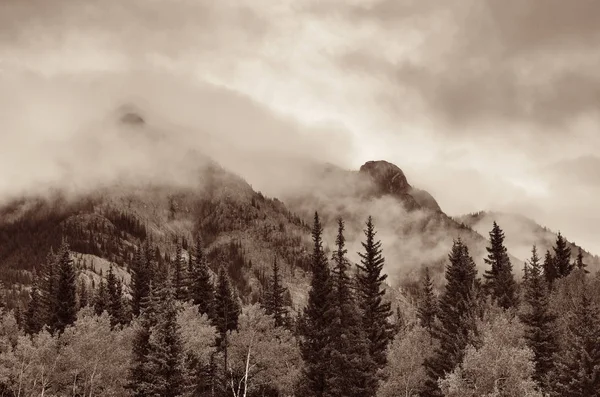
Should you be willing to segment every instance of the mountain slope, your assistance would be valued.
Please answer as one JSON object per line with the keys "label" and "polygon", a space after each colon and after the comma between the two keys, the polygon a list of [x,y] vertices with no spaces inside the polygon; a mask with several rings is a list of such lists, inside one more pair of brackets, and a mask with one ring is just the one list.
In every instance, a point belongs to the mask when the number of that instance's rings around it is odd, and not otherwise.
{"label": "mountain slope", "polygon": [[[552,248],[555,243],[557,237],[557,233],[547,228],[540,225],[533,220],[519,214],[485,211],[466,215],[457,218],[457,221],[461,222],[482,234],[490,230],[495,220],[504,231],[506,238],[505,242],[509,251],[514,255],[522,260],[530,258],[532,245],[536,244],[538,250],[542,255],[549,249],[552,253]],[[600,267],[600,258],[586,251],[582,248],[585,263],[593,270],[598,270]],[[572,242],[567,243],[571,249],[572,255],[574,261],[580,246]]]}

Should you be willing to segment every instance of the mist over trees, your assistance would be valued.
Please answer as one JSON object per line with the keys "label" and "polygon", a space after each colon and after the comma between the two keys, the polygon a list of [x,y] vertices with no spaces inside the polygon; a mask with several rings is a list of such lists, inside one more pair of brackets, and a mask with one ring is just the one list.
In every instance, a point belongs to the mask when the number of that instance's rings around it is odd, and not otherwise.
{"label": "mist over trees", "polygon": [[491,230],[484,272],[479,276],[468,246],[458,238],[449,253],[443,283],[435,282],[430,268],[424,268],[417,291],[391,291],[384,272],[385,242],[378,239],[374,218],[365,221],[359,263],[353,264],[347,257],[345,221],[338,218],[336,238],[331,247],[324,241],[321,217],[315,212],[312,227],[312,246],[307,304],[299,311],[291,305],[286,279],[277,257],[264,266],[271,271],[263,279],[264,291],[255,303],[243,295],[231,269],[209,259],[199,233],[193,245],[177,237],[172,257],[166,254],[146,238],[133,250],[128,268],[132,278],[126,283],[117,265],[111,264],[98,282],[84,278],[83,269],[75,264],[75,255],[64,238],[55,250],[51,248],[43,265],[34,273],[26,308],[20,312],[3,307],[0,319],[0,393],[7,396],[234,396],[374,396],[462,397],[467,396],[591,396],[600,394],[600,276],[588,272],[580,251],[574,257],[559,233],[553,250],[541,258],[535,245],[519,279],[515,276],[504,242],[504,232],[496,222]]}

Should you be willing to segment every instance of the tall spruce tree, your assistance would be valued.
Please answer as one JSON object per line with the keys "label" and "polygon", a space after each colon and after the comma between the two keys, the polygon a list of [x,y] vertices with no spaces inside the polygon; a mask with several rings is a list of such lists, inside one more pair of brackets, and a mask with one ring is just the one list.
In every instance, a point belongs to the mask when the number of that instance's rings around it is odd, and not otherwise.
{"label": "tall spruce tree", "polygon": [[312,230],[313,250],[311,258],[311,264],[312,276],[311,285],[308,295],[308,301],[298,325],[298,330],[300,337],[300,349],[304,364],[302,376],[299,384],[298,395],[310,397],[322,397],[327,395],[327,381],[330,377],[330,369],[329,365],[330,355],[330,328],[333,316],[332,310],[332,285],[328,261],[323,246],[322,236],[323,230],[317,211],[315,212]]}
{"label": "tall spruce tree", "polygon": [[176,253],[173,265],[174,266],[173,279],[173,286],[175,293],[175,298],[180,301],[187,301],[189,298],[189,290],[188,285],[189,281],[188,279],[187,268],[185,264],[182,251],[182,247],[180,242],[178,242],[176,248]]}
{"label": "tall spruce tree", "polygon": [[417,309],[417,317],[422,327],[432,334],[434,324],[438,309],[435,294],[434,296],[433,282],[430,276],[430,272],[428,267],[425,267],[423,278],[421,284],[421,294]]}
{"label": "tall spruce tree", "polygon": [[285,304],[285,294],[287,290],[282,284],[277,258],[275,258],[273,262],[271,279],[262,305],[265,310],[266,314],[271,315],[275,321],[275,325],[280,327],[286,325],[287,311]]}
{"label": "tall spruce tree", "polygon": [[114,269],[111,263],[107,277],[106,288],[106,292],[108,296],[108,305],[107,309],[111,319],[111,324],[113,327],[118,324],[125,324],[126,320],[124,311],[122,293],[122,286],[114,273]]}
{"label": "tall spruce tree", "polygon": [[58,273],[56,291],[56,322],[51,325],[51,329],[60,333],[64,332],[65,327],[75,322],[77,313],[76,284],[76,274],[69,246],[65,239],[63,242],[58,254]]}
{"label": "tall spruce tree", "polygon": [[521,320],[526,326],[525,338],[534,355],[535,371],[534,378],[539,385],[547,389],[547,378],[553,368],[553,356],[557,352],[558,347],[555,335],[555,325],[556,316],[551,312],[549,304],[549,294],[546,280],[544,280],[536,247],[534,246],[532,250],[532,256],[529,262],[529,272],[528,281],[524,284],[525,290],[524,298],[525,304],[525,309],[521,315]]}
{"label": "tall spruce tree", "polygon": [[46,262],[42,268],[40,279],[40,296],[42,308],[42,315],[43,323],[51,327],[51,325],[56,323],[57,305],[57,285],[58,281],[57,277],[58,273],[57,268],[57,258],[52,248],[51,248],[47,256]]}
{"label": "tall spruce tree", "polygon": [[423,397],[441,397],[442,393],[437,382],[462,362],[466,346],[472,341],[472,337],[476,330],[475,320],[476,294],[475,288],[477,271],[475,264],[469,253],[467,246],[458,238],[454,243],[449,256],[449,264],[445,270],[446,286],[439,300],[439,307],[438,314],[439,322],[434,325],[434,336],[439,342],[439,347],[435,349],[433,356],[426,359],[425,366],[427,377],[422,394]]}
{"label": "tall spruce tree", "polygon": [[377,366],[370,356],[368,341],[362,327],[362,320],[351,290],[351,280],[348,274],[349,262],[346,257],[347,251],[345,247],[344,226],[343,219],[338,219],[338,234],[336,240],[336,249],[332,257],[334,265],[332,270],[333,304],[333,318],[329,328],[331,344],[330,349],[330,376],[327,380],[327,388],[326,395],[333,397],[363,397],[376,396],[378,379],[376,375]]}
{"label": "tall spruce tree", "polygon": [[556,375],[552,377],[553,388],[557,396],[581,397],[600,396],[600,311],[597,304],[592,300],[584,285],[573,316],[569,318],[568,329],[571,337],[566,340],[566,349],[557,356]]}
{"label": "tall spruce tree", "polygon": [[89,294],[87,284],[84,278],[81,278],[79,284],[77,293],[78,299],[78,306],[80,309],[85,307],[88,306],[89,302]]}
{"label": "tall spruce tree", "polygon": [[590,271],[586,270],[587,264],[586,265],[583,261],[583,251],[581,247],[579,247],[578,250],[577,259],[576,257],[575,267],[578,269],[583,270],[586,274],[589,273],[589,272]]}
{"label": "tall spruce tree", "polygon": [[383,284],[388,275],[382,272],[385,260],[382,254],[381,241],[375,240],[376,233],[372,218],[369,215],[364,232],[366,240],[361,243],[364,251],[358,253],[361,259],[358,269],[357,277],[358,303],[362,314],[363,326],[369,341],[369,350],[372,357],[379,369],[383,369],[387,362],[387,346],[393,338],[394,330],[388,318],[392,315],[390,303],[383,300],[385,293]]}
{"label": "tall spruce tree", "polygon": [[36,334],[40,332],[44,326],[43,309],[41,297],[38,286],[38,278],[35,273],[27,309],[25,313],[25,320],[24,324],[25,332],[30,335]]}
{"label": "tall spruce tree", "polygon": [[178,309],[176,304],[174,288],[167,282],[165,286],[158,291],[155,310],[156,316],[155,324],[152,328],[148,342],[148,351],[146,364],[144,368],[152,382],[147,386],[151,396],[170,397],[182,397],[184,382],[184,371],[183,360],[184,356],[183,345],[177,320]]}
{"label": "tall spruce tree", "polygon": [[489,234],[490,240],[490,246],[487,247],[488,256],[483,261],[492,267],[484,272],[483,276],[485,281],[484,287],[491,296],[493,301],[501,307],[507,309],[516,306],[518,301],[517,292],[517,285],[513,275],[512,266],[507,249],[504,244],[505,234],[499,226],[494,220],[492,229]]}
{"label": "tall spruce tree", "polygon": [[190,277],[190,294],[194,305],[198,305],[200,314],[206,314],[210,319],[214,319],[215,315],[214,311],[215,299],[215,295],[214,288],[209,271],[209,269],[203,250],[200,234],[198,234],[196,242],[194,261],[190,261],[189,273]]}
{"label": "tall spruce tree", "polygon": [[109,312],[110,308],[110,298],[108,293],[107,286],[104,280],[105,279],[101,279],[98,288],[94,297],[94,310],[96,315],[100,316],[104,311]]}
{"label": "tall spruce tree", "polygon": [[147,239],[144,249],[139,248],[135,251],[133,263],[131,267],[131,282],[130,284],[132,297],[131,302],[131,311],[134,316],[139,316],[142,309],[142,302],[145,301],[149,294],[149,290],[153,275],[153,269],[152,250],[149,242]]}
{"label": "tall spruce tree", "polygon": [[217,285],[215,296],[215,311],[214,324],[218,333],[217,343],[220,348],[224,348],[226,343],[225,339],[228,331],[232,331],[237,329],[239,316],[241,312],[241,308],[233,289],[231,283],[229,276],[223,266],[219,269]]}
{"label": "tall spruce tree", "polygon": [[545,256],[543,264],[543,271],[544,277],[549,286],[552,286],[553,282],[558,278],[558,272],[556,266],[555,261],[552,255],[549,250],[547,250]]}
{"label": "tall spruce tree", "polygon": [[557,273],[557,277],[561,278],[565,277],[569,275],[573,268],[573,264],[571,262],[571,250],[568,246],[567,242],[560,232],[559,232],[556,240],[554,248],[553,246],[554,254],[554,263]]}

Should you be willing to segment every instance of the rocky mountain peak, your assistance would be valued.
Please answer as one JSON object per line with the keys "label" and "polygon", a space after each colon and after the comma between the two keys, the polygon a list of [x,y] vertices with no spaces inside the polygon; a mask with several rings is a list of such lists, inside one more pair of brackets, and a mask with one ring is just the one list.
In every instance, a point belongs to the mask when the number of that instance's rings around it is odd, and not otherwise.
{"label": "rocky mountain peak", "polygon": [[380,160],[378,161],[369,161],[360,167],[359,172],[370,176],[373,180],[382,194],[400,195],[409,194],[412,188],[402,170],[396,165],[386,161]]}

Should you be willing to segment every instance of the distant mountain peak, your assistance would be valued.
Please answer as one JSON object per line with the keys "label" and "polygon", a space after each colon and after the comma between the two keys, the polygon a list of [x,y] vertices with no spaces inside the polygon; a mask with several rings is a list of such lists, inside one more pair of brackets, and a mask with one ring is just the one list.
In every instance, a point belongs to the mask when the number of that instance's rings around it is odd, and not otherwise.
{"label": "distant mountain peak", "polygon": [[145,118],[142,116],[142,112],[136,107],[132,105],[122,105],[117,111],[117,116],[120,123],[131,126],[142,126],[146,124]]}
{"label": "distant mountain peak", "polygon": [[361,166],[359,172],[370,176],[376,184],[382,194],[400,195],[409,194],[412,188],[402,170],[394,164],[383,160],[379,160],[377,161],[369,161]]}

